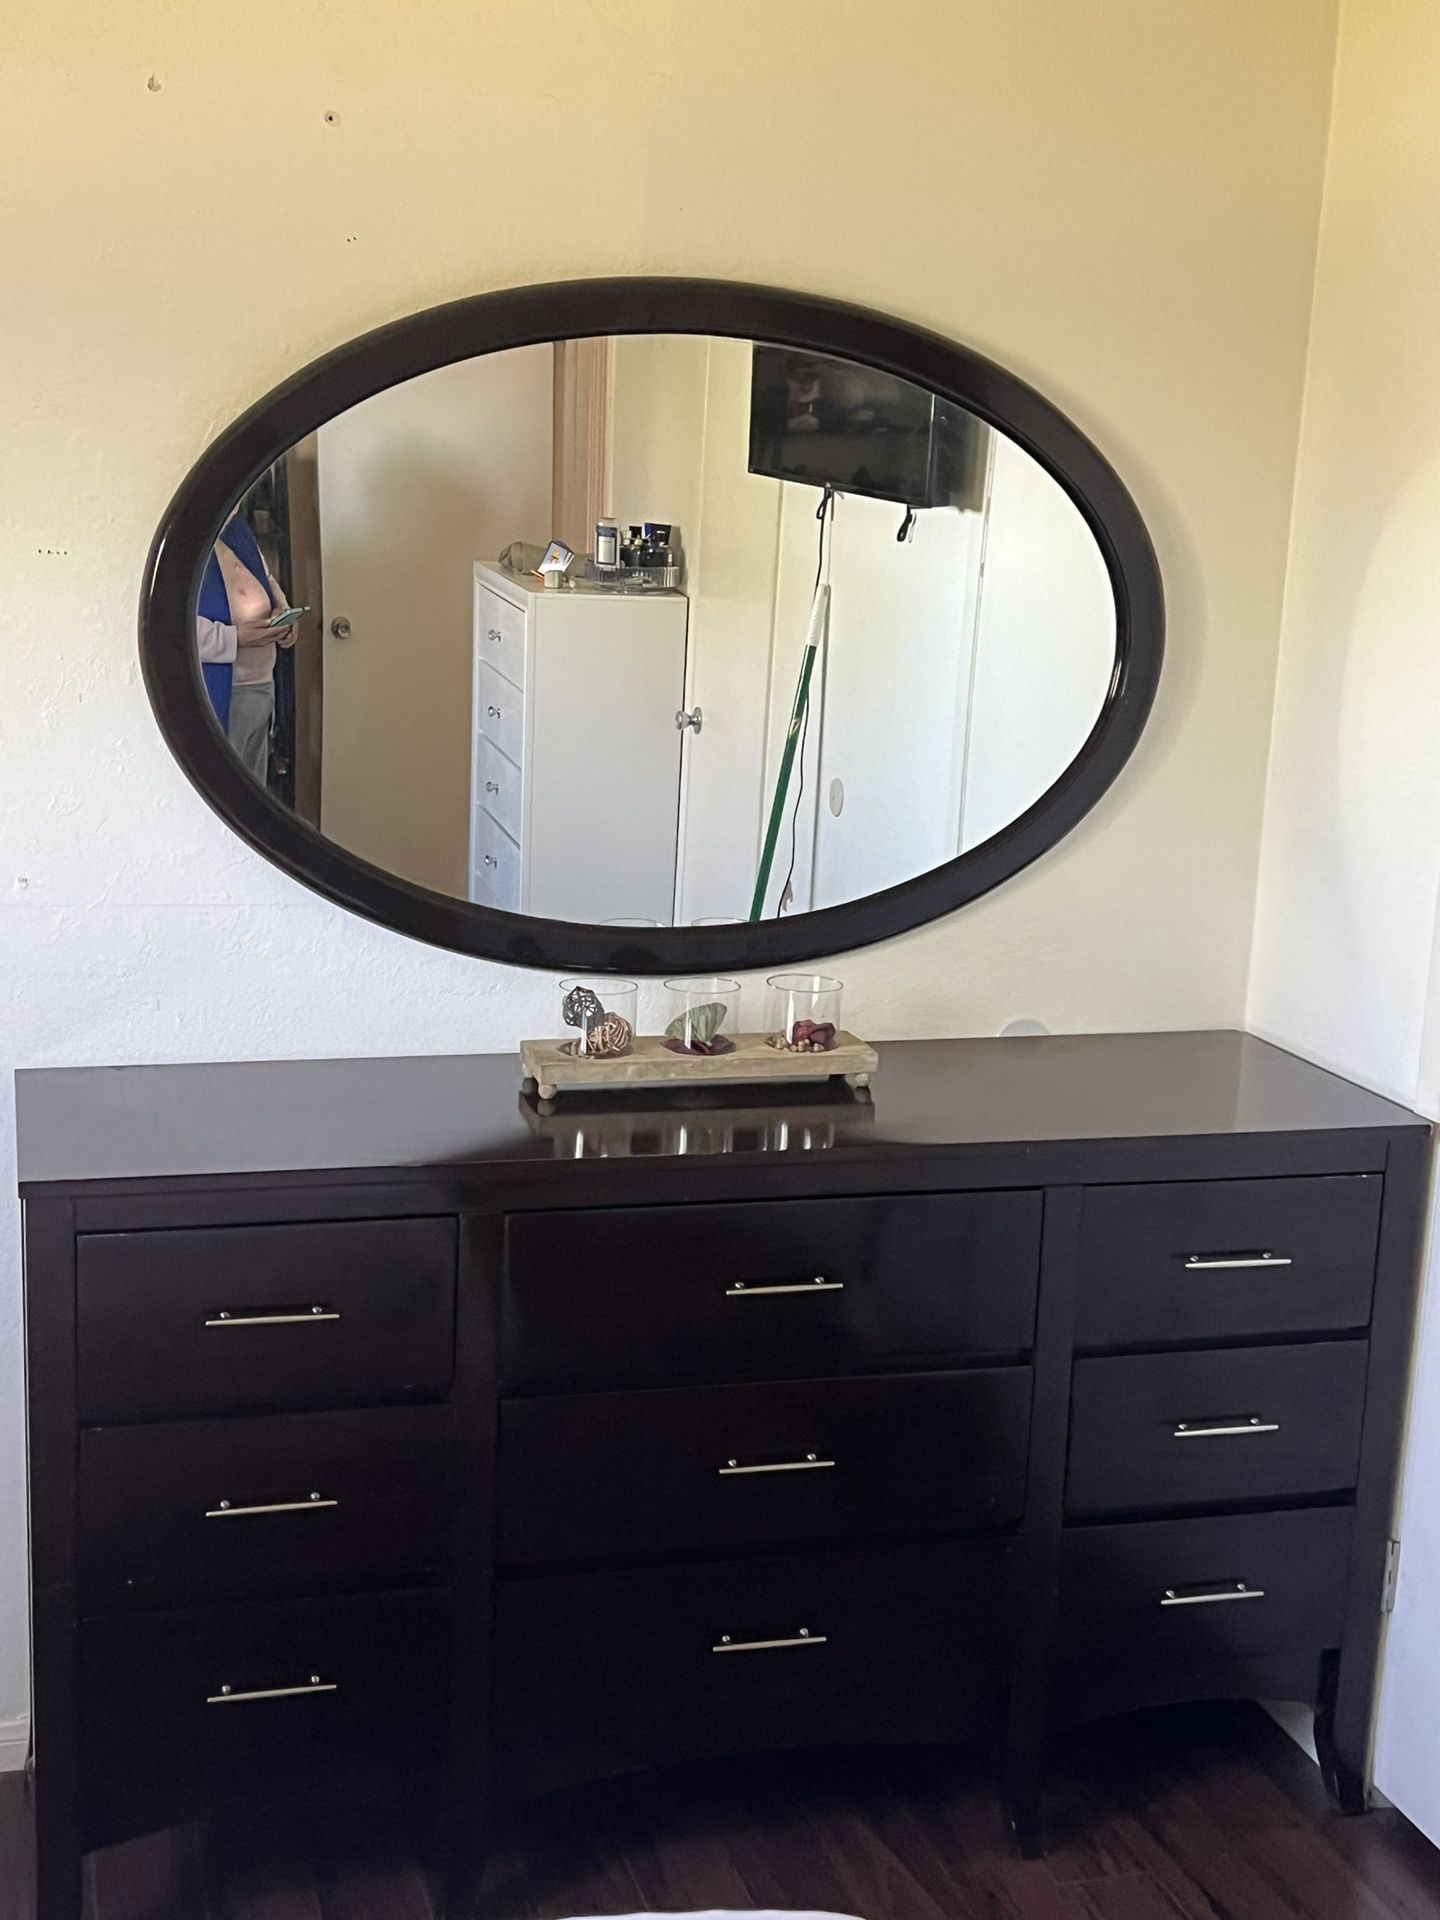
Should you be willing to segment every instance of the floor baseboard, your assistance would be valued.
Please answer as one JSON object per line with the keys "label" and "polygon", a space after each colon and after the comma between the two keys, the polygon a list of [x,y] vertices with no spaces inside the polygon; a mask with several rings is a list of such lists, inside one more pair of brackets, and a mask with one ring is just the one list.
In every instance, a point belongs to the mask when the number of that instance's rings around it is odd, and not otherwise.
{"label": "floor baseboard", "polygon": [[0,1721],[0,1774],[21,1771],[27,1762],[29,1747],[29,1718],[23,1715]]}

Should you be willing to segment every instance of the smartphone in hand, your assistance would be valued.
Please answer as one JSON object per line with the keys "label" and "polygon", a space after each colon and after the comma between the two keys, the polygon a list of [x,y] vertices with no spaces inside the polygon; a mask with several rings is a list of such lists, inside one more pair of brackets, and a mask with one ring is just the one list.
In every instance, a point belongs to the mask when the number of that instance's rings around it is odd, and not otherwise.
{"label": "smartphone in hand", "polygon": [[265,624],[269,627],[279,629],[287,628],[293,625],[306,614],[312,610],[308,605],[289,608],[273,617]]}

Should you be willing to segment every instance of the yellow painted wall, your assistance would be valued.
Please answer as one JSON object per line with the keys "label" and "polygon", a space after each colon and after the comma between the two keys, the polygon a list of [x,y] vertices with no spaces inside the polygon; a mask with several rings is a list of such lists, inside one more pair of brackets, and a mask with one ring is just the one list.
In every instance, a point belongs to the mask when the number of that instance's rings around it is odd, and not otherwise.
{"label": "yellow painted wall", "polygon": [[[133,621],[142,556],[169,493],[214,432],[276,380],[362,329],[462,292],[556,276],[644,271],[738,276],[870,303],[991,352],[1067,408],[1121,469],[1152,528],[1170,596],[1171,654],[1154,721],[1119,786],[1056,854],[965,915],[844,963],[850,1023],[873,1035],[987,1031],[1022,1013],[1061,1028],[1217,1024],[1242,1014],[1258,823],[1331,78],[1334,20],[1329,0],[739,0],[659,0],[634,21],[597,0],[279,1],[224,8],[175,0],[7,0],[0,27],[0,850],[0,1100],[8,1063],[503,1047],[552,1023],[551,982],[420,949],[308,895],[235,842],[168,761],[138,681]],[[0,1211],[0,1722],[24,1710],[15,1216]],[[7,1121],[0,1113],[0,1195],[11,1188]]]}

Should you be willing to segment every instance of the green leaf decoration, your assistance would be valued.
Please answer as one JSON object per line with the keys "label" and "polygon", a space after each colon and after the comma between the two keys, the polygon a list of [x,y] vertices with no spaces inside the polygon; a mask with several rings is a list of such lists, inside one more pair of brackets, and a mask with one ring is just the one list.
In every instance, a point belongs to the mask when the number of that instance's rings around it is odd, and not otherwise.
{"label": "green leaf decoration", "polygon": [[727,1010],[725,1004],[719,1001],[700,1005],[679,1016],[667,1024],[666,1036],[694,1046],[709,1048],[724,1022]]}

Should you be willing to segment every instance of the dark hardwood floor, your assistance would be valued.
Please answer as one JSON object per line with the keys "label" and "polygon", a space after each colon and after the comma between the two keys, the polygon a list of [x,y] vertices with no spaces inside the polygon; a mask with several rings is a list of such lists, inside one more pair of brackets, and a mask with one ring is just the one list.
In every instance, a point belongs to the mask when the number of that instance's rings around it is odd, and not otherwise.
{"label": "dark hardwood floor", "polygon": [[[498,1851],[491,1910],[512,1920],[714,1907],[816,1907],[871,1920],[1440,1920],[1440,1855],[1393,1810],[1350,1821],[1327,1810],[1316,1771],[1254,1707],[1223,1706],[1152,1713],[1084,1731],[1056,1754],[1053,1846],[1047,1861],[1018,1862],[980,1774],[943,1755],[910,1753],[769,1758],[656,1775],[557,1797],[530,1810]],[[432,1920],[434,1909],[408,1846],[381,1821],[177,1830],[91,1856],[85,1920]],[[24,1920],[29,1911],[28,1805],[20,1775],[0,1778],[0,1920]]]}

